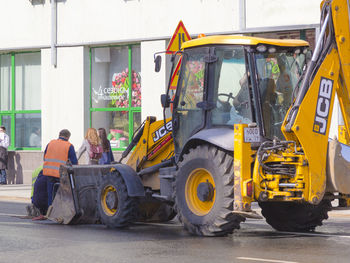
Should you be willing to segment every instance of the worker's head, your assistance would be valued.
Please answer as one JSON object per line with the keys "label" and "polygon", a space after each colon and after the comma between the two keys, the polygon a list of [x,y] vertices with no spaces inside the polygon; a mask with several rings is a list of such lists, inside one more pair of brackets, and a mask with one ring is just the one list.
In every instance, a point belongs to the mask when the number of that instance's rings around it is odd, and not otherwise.
{"label": "worker's head", "polygon": [[67,139],[68,140],[70,138],[71,134],[69,130],[68,129],[64,129],[59,132],[59,137],[62,137]]}
{"label": "worker's head", "polygon": [[6,132],[6,130],[5,126],[1,126],[0,128],[0,132]]}

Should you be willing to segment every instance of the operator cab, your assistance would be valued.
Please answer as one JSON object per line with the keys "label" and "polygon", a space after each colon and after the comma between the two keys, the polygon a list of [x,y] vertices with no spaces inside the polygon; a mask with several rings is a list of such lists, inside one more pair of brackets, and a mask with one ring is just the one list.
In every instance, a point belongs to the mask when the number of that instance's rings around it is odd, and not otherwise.
{"label": "operator cab", "polygon": [[298,84],[298,79],[302,75],[308,51],[308,43],[301,40],[277,40],[237,36],[212,36],[185,42],[183,48],[181,69],[175,97],[173,103],[173,129],[176,153],[182,150],[190,137],[203,130],[219,128],[232,129],[234,124],[241,123],[257,123],[261,135],[267,139],[279,138],[283,139],[281,128],[284,118],[293,100],[294,91]]}

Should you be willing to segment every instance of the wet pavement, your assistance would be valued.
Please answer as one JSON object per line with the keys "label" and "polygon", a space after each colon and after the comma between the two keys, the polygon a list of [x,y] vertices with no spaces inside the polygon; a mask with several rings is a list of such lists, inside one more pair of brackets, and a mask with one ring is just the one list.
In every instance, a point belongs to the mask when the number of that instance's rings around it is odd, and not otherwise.
{"label": "wet pavement", "polygon": [[[146,263],[151,262],[189,262],[193,263],[246,262],[273,262],[277,263],[308,262],[350,262],[350,211],[333,211],[329,213],[331,219],[324,221],[324,226],[318,227],[314,233],[287,233],[274,231],[264,220],[254,220],[250,219],[241,224],[241,229],[226,237],[212,238],[195,237],[188,234],[176,220],[166,224],[137,224],[124,229],[109,229],[102,225],[58,225],[49,221],[35,221],[16,217],[25,214],[25,207],[29,200],[30,188],[24,186],[20,189],[13,187],[5,186],[6,190],[2,187],[0,191],[0,262],[128,262]],[[16,190],[19,196],[15,196]]]}

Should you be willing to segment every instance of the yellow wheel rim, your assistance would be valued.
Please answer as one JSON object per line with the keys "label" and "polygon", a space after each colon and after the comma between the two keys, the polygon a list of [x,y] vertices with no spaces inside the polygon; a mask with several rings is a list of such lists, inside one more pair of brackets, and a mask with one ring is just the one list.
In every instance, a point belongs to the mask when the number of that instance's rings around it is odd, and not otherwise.
{"label": "yellow wheel rim", "polygon": [[[215,202],[216,192],[214,179],[209,171],[203,168],[199,168],[194,170],[193,170],[187,179],[186,183],[185,188],[186,201],[189,208],[193,213],[199,216],[203,216],[209,213],[213,207]],[[212,189],[212,196],[206,200],[201,200],[198,195],[198,188],[201,183],[209,184]]]}
{"label": "yellow wheel rim", "polygon": [[115,187],[111,185],[107,185],[103,190],[101,196],[101,204],[104,211],[108,216],[112,216],[117,212],[118,204],[118,199],[117,192]]}

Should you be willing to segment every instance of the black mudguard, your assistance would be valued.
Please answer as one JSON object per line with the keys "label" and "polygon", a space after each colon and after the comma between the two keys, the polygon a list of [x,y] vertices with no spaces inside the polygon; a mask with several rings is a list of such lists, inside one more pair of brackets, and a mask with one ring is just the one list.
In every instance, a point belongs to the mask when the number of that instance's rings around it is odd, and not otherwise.
{"label": "black mudguard", "polygon": [[125,164],[117,164],[113,166],[121,175],[123,178],[125,183],[126,183],[128,195],[132,197],[144,197],[145,195],[144,187],[142,182],[140,178],[134,170],[129,166]]}

